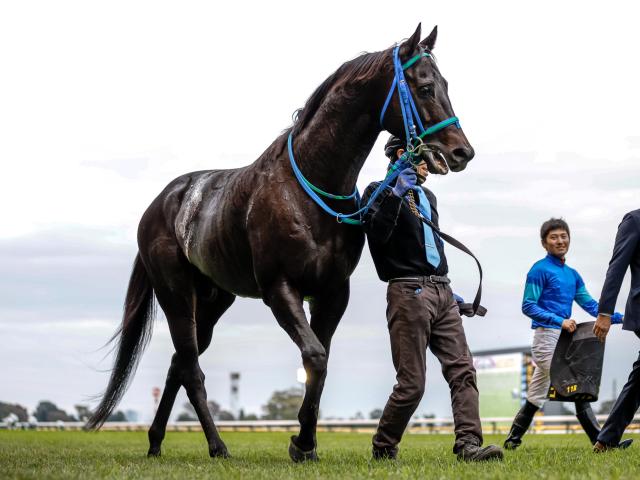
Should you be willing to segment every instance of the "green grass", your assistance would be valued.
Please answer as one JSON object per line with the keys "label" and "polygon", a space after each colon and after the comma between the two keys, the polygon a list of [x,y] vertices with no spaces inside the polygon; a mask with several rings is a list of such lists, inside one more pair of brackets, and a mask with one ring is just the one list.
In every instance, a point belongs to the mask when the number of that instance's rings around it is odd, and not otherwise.
{"label": "green grass", "polygon": [[[142,432],[102,432],[98,433],[68,432],[0,431],[0,478],[177,478],[229,479],[262,478],[282,480],[292,478],[314,479],[319,478],[400,478],[510,479],[528,478],[537,479],[562,478],[570,479],[640,478],[640,436],[636,436],[636,444],[626,451],[615,451],[598,455],[593,454],[584,435],[528,435],[519,451],[507,453],[503,463],[467,464],[457,461],[451,451],[453,440],[451,435],[406,435],[402,443],[399,461],[371,462],[370,457],[370,434],[324,433],[318,434],[320,463],[292,464],[287,455],[289,433],[222,433],[233,458],[223,460],[209,459],[203,433],[168,433],[164,443],[162,457],[149,459],[145,455],[147,447],[146,434]],[[504,437],[489,436],[484,443],[500,443]]]}

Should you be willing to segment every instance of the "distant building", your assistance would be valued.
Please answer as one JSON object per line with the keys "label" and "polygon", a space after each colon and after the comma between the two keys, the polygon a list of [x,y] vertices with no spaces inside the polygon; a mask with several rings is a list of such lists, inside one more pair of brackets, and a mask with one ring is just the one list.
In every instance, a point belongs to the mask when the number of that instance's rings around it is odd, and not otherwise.
{"label": "distant building", "polygon": [[241,376],[239,372],[230,372],[230,407],[232,415],[236,420],[239,416],[240,411],[239,404],[239,385]]}

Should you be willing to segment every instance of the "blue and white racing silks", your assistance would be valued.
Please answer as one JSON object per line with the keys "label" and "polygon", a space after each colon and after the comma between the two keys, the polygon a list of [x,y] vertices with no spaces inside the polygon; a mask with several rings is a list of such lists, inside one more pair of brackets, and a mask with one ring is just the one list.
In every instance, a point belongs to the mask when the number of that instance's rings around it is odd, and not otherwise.
{"label": "blue and white racing silks", "polygon": [[[527,275],[522,306],[522,312],[532,320],[532,329],[539,327],[557,329],[561,328],[563,320],[571,318],[573,301],[593,317],[598,317],[598,303],[587,291],[583,280],[578,272],[553,255],[548,254],[547,256],[533,265]],[[613,323],[622,323],[623,316],[616,312],[611,317]]]}

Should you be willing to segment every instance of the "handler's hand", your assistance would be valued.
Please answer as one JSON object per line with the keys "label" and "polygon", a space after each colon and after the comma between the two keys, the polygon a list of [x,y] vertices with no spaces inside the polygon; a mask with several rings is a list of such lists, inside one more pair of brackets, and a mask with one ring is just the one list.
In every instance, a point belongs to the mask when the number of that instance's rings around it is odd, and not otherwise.
{"label": "handler's hand", "polygon": [[405,169],[401,172],[397,178],[396,184],[393,188],[392,191],[394,195],[401,198],[411,189],[416,185],[417,181],[417,177],[416,172],[410,167]]}
{"label": "handler's hand", "polygon": [[575,331],[576,329],[576,324],[575,320],[571,319],[567,319],[562,322],[562,329],[569,331],[571,333]]}
{"label": "handler's hand", "polygon": [[593,328],[593,332],[598,339],[602,342],[604,342],[611,326],[611,317],[603,315],[598,315],[597,319]]}

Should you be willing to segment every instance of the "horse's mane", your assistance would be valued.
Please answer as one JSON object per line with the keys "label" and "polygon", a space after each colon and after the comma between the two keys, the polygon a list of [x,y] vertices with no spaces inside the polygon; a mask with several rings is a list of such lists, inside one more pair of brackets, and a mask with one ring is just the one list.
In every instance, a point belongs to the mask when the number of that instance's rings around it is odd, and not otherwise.
{"label": "horse's mane", "polygon": [[[354,81],[360,83],[365,83],[380,74],[381,69],[385,68],[392,69],[392,64],[389,52],[390,48],[385,50],[371,53],[365,52],[354,59],[346,62],[342,65],[321,84],[316,89],[307,100],[303,108],[297,110],[294,115],[294,123],[292,127],[296,133],[303,129],[310,121],[319,108],[328,93],[334,86]],[[348,92],[344,92],[345,97],[344,101],[349,101]]]}

